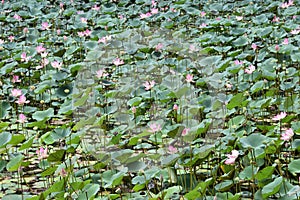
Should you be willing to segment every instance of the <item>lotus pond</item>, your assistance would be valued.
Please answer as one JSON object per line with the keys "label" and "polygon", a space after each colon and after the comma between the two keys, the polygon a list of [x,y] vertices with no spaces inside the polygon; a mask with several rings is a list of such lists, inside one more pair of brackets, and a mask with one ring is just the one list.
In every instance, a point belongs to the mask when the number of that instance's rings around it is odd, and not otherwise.
{"label": "lotus pond", "polygon": [[126,0],[78,1],[2,0],[0,6],[0,186],[0,198],[4,200],[83,199],[176,199],[184,200],[208,199],[277,199],[288,200],[300,198],[300,103],[299,65],[300,57],[300,1],[254,0],[235,1],[231,0]]}

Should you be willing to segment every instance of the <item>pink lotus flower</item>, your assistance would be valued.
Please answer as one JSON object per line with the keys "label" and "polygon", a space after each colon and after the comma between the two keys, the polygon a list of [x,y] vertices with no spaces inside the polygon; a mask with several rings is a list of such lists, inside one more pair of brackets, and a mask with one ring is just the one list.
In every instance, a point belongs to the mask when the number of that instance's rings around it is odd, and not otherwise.
{"label": "pink lotus flower", "polygon": [[148,12],[145,14],[141,13],[140,15],[140,19],[144,19],[152,16],[153,15],[149,12]]}
{"label": "pink lotus flower", "polygon": [[156,51],[158,51],[163,48],[163,44],[162,43],[158,43],[155,48]]}
{"label": "pink lotus flower", "polygon": [[87,18],[81,17],[80,19],[82,23],[88,24],[87,23]]}
{"label": "pink lotus flower", "polygon": [[279,22],[280,20],[280,18],[275,15],[272,20],[272,22]]}
{"label": "pink lotus flower", "polygon": [[23,33],[26,34],[27,34],[29,30],[28,29],[26,26],[23,30]]}
{"label": "pink lotus flower", "polygon": [[57,29],[57,35],[60,35],[61,34],[61,30],[59,29]]}
{"label": "pink lotus flower", "polygon": [[19,89],[12,89],[11,93],[13,97],[17,97],[22,95],[22,91]]}
{"label": "pink lotus flower", "polygon": [[158,3],[154,1],[156,0],[152,0],[151,3],[154,8],[157,4]]}
{"label": "pink lotus flower", "polygon": [[102,37],[102,38],[98,40],[98,43],[102,43],[106,44],[110,39],[111,41],[111,36],[104,36],[106,37]]}
{"label": "pink lotus flower", "polygon": [[132,113],[136,113],[136,107],[134,105],[131,109]]}
{"label": "pink lotus flower", "polygon": [[254,42],[251,46],[254,51],[257,49],[257,46]]}
{"label": "pink lotus flower", "polygon": [[38,155],[38,159],[41,160],[44,158],[47,158],[48,154],[48,150],[47,146],[45,149],[42,147],[40,147],[40,148],[36,150],[36,154]]}
{"label": "pink lotus flower", "polygon": [[114,65],[118,66],[124,64],[124,61],[119,58],[116,58],[113,62]]}
{"label": "pink lotus flower", "polygon": [[295,29],[290,32],[290,33],[294,35],[295,35],[299,34],[300,30],[299,29]]}
{"label": "pink lotus flower", "polygon": [[15,102],[20,105],[24,105],[26,102],[26,104],[30,102],[28,99],[27,101],[25,95],[21,95],[17,101]]}
{"label": "pink lotus flower", "polygon": [[91,31],[87,29],[83,32],[85,36],[90,36],[92,32],[93,31]]}
{"label": "pink lotus flower", "polygon": [[22,20],[21,16],[20,16],[17,14],[16,14],[12,17],[15,18],[17,20],[21,21]]}
{"label": "pink lotus flower", "polygon": [[184,128],[182,132],[182,136],[184,136],[188,134],[190,130],[190,128]]}
{"label": "pink lotus flower", "polygon": [[60,9],[64,10],[64,3],[61,2],[59,5]]}
{"label": "pink lotus flower", "polygon": [[108,72],[107,74],[106,71],[103,69],[101,69],[96,72],[96,77],[100,79],[100,78],[108,76]]}
{"label": "pink lotus flower", "polygon": [[280,49],[279,45],[275,45],[275,50],[277,51],[281,50]]}
{"label": "pink lotus flower", "polygon": [[[49,60],[47,58],[43,58],[41,64],[43,65],[41,66],[45,66],[49,64]],[[43,57],[43,53],[42,56]]]}
{"label": "pink lotus flower", "polygon": [[287,129],[283,134],[282,132],[280,139],[286,141],[288,141],[293,137],[294,133],[292,128]]}
{"label": "pink lotus flower", "polygon": [[203,28],[207,26],[207,24],[206,23],[202,23],[200,26],[200,28]]}
{"label": "pink lotus flower", "polygon": [[42,59],[43,58],[47,57],[48,53],[49,52],[42,52],[41,55]]}
{"label": "pink lotus flower", "polygon": [[23,114],[19,114],[19,120],[16,120],[20,123],[25,123],[27,121],[27,117]]}
{"label": "pink lotus flower", "polygon": [[152,8],[151,10],[151,14],[154,15],[154,14],[158,14],[158,9],[156,8]]}
{"label": "pink lotus flower", "polygon": [[83,32],[77,32],[78,36],[80,37],[84,37],[85,35],[85,33]]}
{"label": "pink lotus flower", "polygon": [[61,70],[62,66],[62,62],[54,61],[52,63],[51,61],[51,66],[54,68]]}
{"label": "pink lotus flower", "polygon": [[173,105],[173,110],[177,111],[178,109],[178,105],[176,104]]}
{"label": "pink lotus flower", "polygon": [[28,62],[31,58],[31,56],[28,56],[28,58],[26,52],[23,52],[21,55],[21,62]]}
{"label": "pink lotus flower", "polygon": [[160,124],[152,123],[154,124],[150,124],[149,126],[150,128],[149,132],[155,133],[161,131],[161,127]]}
{"label": "pink lotus flower", "polygon": [[99,11],[100,9],[100,7],[96,5],[95,4],[92,8],[92,10]]}
{"label": "pink lotus flower", "polygon": [[243,18],[243,16],[236,16],[236,20],[239,21],[241,21]]}
{"label": "pink lotus flower", "polygon": [[43,47],[43,45],[40,45],[36,47],[36,49],[37,53],[41,53],[40,54],[45,51],[46,51],[46,48]]}
{"label": "pink lotus flower", "polygon": [[228,83],[225,84],[226,88],[231,89],[233,85]]}
{"label": "pink lotus flower", "polygon": [[277,121],[279,121],[287,116],[286,112],[280,112],[280,114],[278,114],[272,118],[272,120]]}
{"label": "pink lotus flower", "polygon": [[284,45],[285,45],[289,44],[289,42],[288,38],[285,38],[283,42],[281,43]]}
{"label": "pink lotus flower", "polygon": [[42,28],[42,30],[47,30],[51,27],[50,26],[48,22],[42,22],[42,26],[41,24]]}
{"label": "pink lotus flower", "polygon": [[151,81],[146,81],[143,85],[145,86],[145,90],[149,90],[154,87],[155,83],[155,81],[153,80]]}
{"label": "pink lotus flower", "polygon": [[252,74],[255,70],[255,66],[251,65],[246,69],[245,68],[245,73],[250,74]]}
{"label": "pink lotus flower", "polygon": [[193,75],[191,74],[187,74],[186,76],[186,80],[188,83],[193,82]]}
{"label": "pink lotus flower", "polygon": [[13,75],[12,83],[13,82],[14,83],[21,82],[21,80],[19,80],[19,76],[15,75]]}
{"label": "pink lotus flower", "polygon": [[0,45],[4,44],[5,41],[1,39],[0,40]]}
{"label": "pink lotus flower", "polygon": [[15,41],[14,40],[14,35],[13,37],[12,35],[8,37],[8,40],[11,42]]}
{"label": "pink lotus flower", "polygon": [[202,18],[203,17],[206,15],[206,12],[203,11],[202,10],[200,14]]}
{"label": "pink lotus flower", "polygon": [[189,52],[196,52],[198,50],[195,46],[191,44],[189,47]]}
{"label": "pink lotus flower", "polygon": [[66,172],[65,168],[62,168],[60,172],[60,176],[65,177],[67,176],[67,170]]}
{"label": "pink lotus flower", "polygon": [[236,65],[242,65],[243,63],[243,61],[235,60],[234,63]]}
{"label": "pink lotus flower", "polygon": [[171,145],[169,145],[168,150],[168,151],[170,154],[174,154],[178,152],[177,148]]}
{"label": "pink lotus flower", "polygon": [[236,159],[238,158],[239,154],[240,153],[236,150],[232,150],[231,154],[229,154],[228,153],[227,158],[224,163],[228,165],[230,165],[234,164]]}

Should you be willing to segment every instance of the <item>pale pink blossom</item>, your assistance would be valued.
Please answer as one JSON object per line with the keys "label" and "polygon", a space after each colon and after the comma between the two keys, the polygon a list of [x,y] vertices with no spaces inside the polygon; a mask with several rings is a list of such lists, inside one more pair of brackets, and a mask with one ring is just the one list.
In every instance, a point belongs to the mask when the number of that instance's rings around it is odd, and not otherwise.
{"label": "pale pink blossom", "polygon": [[158,3],[154,1],[156,0],[152,0],[151,3],[154,8],[157,4]]}
{"label": "pale pink blossom", "polygon": [[285,45],[289,44],[289,42],[288,38],[285,38],[283,42],[281,43],[284,45]]}
{"label": "pale pink blossom", "polygon": [[102,43],[106,44],[110,39],[111,41],[111,35],[107,36],[105,36],[99,39],[98,42],[98,43]]}
{"label": "pale pink blossom", "polygon": [[163,48],[163,44],[162,43],[158,43],[155,48],[156,51],[158,51]]}
{"label": "pale pink blossom", "polygon": [[278,114],[272,118],[272,120],[277,121],[279,121],[287,116],[286,112],[280,112],[280,114]]}
{"label": "pale pink blossom", "polygon": [[82,23],[88,24],[87,23],[87,18],[81,17],[80,19]]}
{"label": "pale pink blossom", "polygon": [[96,77],[99,78],[105,77],[108,76],[108,72],[107,74],[106,71],[103,69],[101,69],[96,72]]}
{"label": "pale pink blossom", "polygon": [[62,177],[66,177],[67,175],[67,170],[66,172],[65,168],[62,168],[60,172],[60,176]]}
{"label": "pale pink blossom", "polygon": [[272,22],[279,22],[280,20],[280,18],[275,15],[272,20]]}
{"label": "pale pink blossom", "polygon": [[12,89],[11,93],[13,97],[17,97],[22,95],[22,91],[19,89]]}
{"label": "pale pink blossom", "polygon": [[195,46],[191,44],[189,47],[189,52],[196,52],[198,50]]}
{"label": "pale pink blossom", "polygon": [[26,104],[30,102],[28,99],[27,101],[25,95],[21,95],[17,101],[15,102],[20,105]]}
{"label": "pale pink blossom", "polygon": [[[49,64],[49,60],[47,58],[43,58],[41,63],[44,67],[45,66]],[[42,57],[43,57],[43,56],[42,55]]]}
{"label": "pale pink blossom", "polygon": [[100,7],[96,5],[95,4],[92,8],[92,10],[99,11],[100,9]]}
{"label": "pale pink blossom", "polygon": [[280,7],[283,8],[288,8],[289,6],[290,5],[286,2],[282,3]]}
{"label": "pale pink blossom", "polygon": [[184,128],[182,132],[182,136],[184,136],[188,134],[190,130],[190,128]]}
{"label": "pale pink blossom", "polygon": [[59,29],[57,29],[57,35],[60,35],[61,34],[61,30]]}
{"label": "pale pink blossom", "polygon": [[12,35],[11,34],[8,38],[9,41],[12,42],[13,42],[15,37]]}
{"label": "pale pink blossom", "polygon": [[228,165],[230,165],[234,164],[236,159],[238,158],[239,154],[240,153],[236,150],[232,150],[231,154],[227,154],[227,158],[224,163]]}
{"label": "pale pink blossom", "polygon": [[28,29],[26,26],[23,30],[23,33],[26,34],[27,34],[29,30]]}
{"label": "pale pink blossom", "polygon": [[31,58],[31,56],[28,56],[28,58],[26,52],[23,52],[21,55],[21,62],[28,62]]}
{"label": "pale pink blossom", "polygon": [[149,132],[155,133],[161,131],[161,127],[160,124],[152,123],[154,124],[150,124],[149,126],[150,128]]}
{"label": "pale pink blossom", "polygon": [[279,45],[275,45],[275,50],[277,51],[281,50],[280,49]]}
{"label": "pale pink blossom", "polygon": [[202,18],[203,17],[206,16],[206,12],[202,11],[201,12],[200,14]]}
{"label": "pale pink blossom", "polygon": [[140,15],[140,19],[144,19],[152,16],[153,15],[149,12],[145,13],[147,14],[141,13]]}
{"label": "pale pink blossom", "polygon": [[176,104],[173,105],[173,110],[177,110],[176,111],[178,110],[178,105]]}
{"label": "pale pink blossom", "polygon": [[295,14],[292,18],[292,19],[296,19],[297,17]]}
{"label": "pale pink blossom", "polygon": [[297,35],[300,31],[299,29],[295,29],[290,32],[290,33],[294,35]]}
{"label": "pale pink blossom", "polygon": [[168,151],[170,154],[174,154],[178,152],[177,148],[171,145],[169,145],[168,150]]}
{"label": "pale pink blossom", "polygon": [[21,80],[19,80],[19,76],[15,75],[13,75],[12,82],[14,83],[21,82]]}
{"label": "pale pink blossom", "polygon": [[145,86],[145,90],[149,90],[154,87],[155,83],[155,81],[153,80],[151,81],[146,81],[143,85]]}
{"label": "pale pink blossom", "polygon": [[236,65],[242,65],[243,63],[243,61],[235,60],[234,63]]}
{"label": "pale pink blossom", "polygon": [[21,16],[20,16],[17,14],[16,14],[12,17],[15,19],[21,21],[22,20]]}
{"label": "pale pink blossom", "polygon": [[46,51],[46,48],[43,47],[43,45],[40,45],[36,47],[36,49],[37,53],[41,53],[40,54],[45,51]]}
{"label": "pale pink blossom", "polygon": [[257,49],[257,45],[254,43],[253,42],[251,46],[254,51]]}
{"label": "pale pink blossom", "polygon": [[206,23],[202,23],[200,26],[200,28],[204,28],[208,25]]}
{"label": "pale pink blossom", "polygon": [[283,134],[282,132],[280,139],[286,141],[288,141],[293,137],[294,133],[292,128],[287,129]]}
{"label": "pale pink blossom", "polygon": [[19,120],[16,120],[20,123],[25,123],[27,121],[27,117],[23,114],[19,114]]}
{"label": "pale pink blossom", "polygon": [[83,32],[77,32],[78,36],[80,37],[84,37],[85,35],[85,33]]}
{"label": "pale pink blossom", "polygon": [[131,109],[132,113],[136,113],[136,107],[134,105]]}
{"label": "pale pink blossom", "polygon": [[67,41],[68,37],[64,35],[63,37],[64,41]]}
{"label": "pale pink blossom", "polygon": [[154,14],[158,14],[158,9],[156,8],[152,8],[151,10],[151,14],[154,15]]}
{"label": "pale pink blossom", "polygon": [[62,66],[62,62],[57,61],[53,61],[52,63],[51,61],[51,66],[54,68],[61,70]]}
{"label": "pale pink blossom", "polygon": [[4,44],[5,41],[2,39],[0,39],[0,45]]}
{"label": "pale pink blossom", "polygon": [[42,28],[42,30],[47,30],[51,27],[50,26],[48,22],[42,22],[42,26],[41,24]]}
{"label": "pale pink blossom", "polygon": [[231,89],[233,85],[228,83],[226,83],[225,86],[229,89]]}
{"label": "pale pink blossom", "polygon": [[124,61],[119,58],[116,58],[113,62],[113,64],[117,66],[125,64],[124,63]]}
{"label": "pale pink blossom", "polygon": [[48,53],[49,52],[44,51],[46,52],[42,52],[41,55],[42,59],[43,58],[47,57]]}
{"label": "pale pink blossom", "polygon": [[245,69],[245,73],[250,74],[252,74],[255,70],[255,66],[254,65],[250,65],[249,67]]}
{"label": "pale pink blossom", "polygon": [[64,7],[64,3],[62,1],[59,5],[60,9],[62,9],[63,11]]}
{"label": "pale pink blossom", "polygon": [[241,21],[243,18],[243,16],[236,16],[236,20],[239,21]]}
{"label": "pale pink blossom", "polygon": [[41,69],[45,66],[39,65],[34,68],[37,70]]}
{"label": "pale pink blossom", "polygon": [[37,154],[39,160],[44,159],[42,158],[47,158],[48,154],[48,150],[47,146],[45,149],[42,147],[40,147],[40,148],[36,150],[36,154]]}
{"label": "pale pink blossom", "polygon": [[92,32],[93,31],[91,31],[87,29],[82,33],[86,36],[90,36]]}
{"label": "pale pink blossom", "polygon": [[191,74],[187,74],[186,77],[186,79],[185,79],[188,83],[193,82],[193,75]]}

